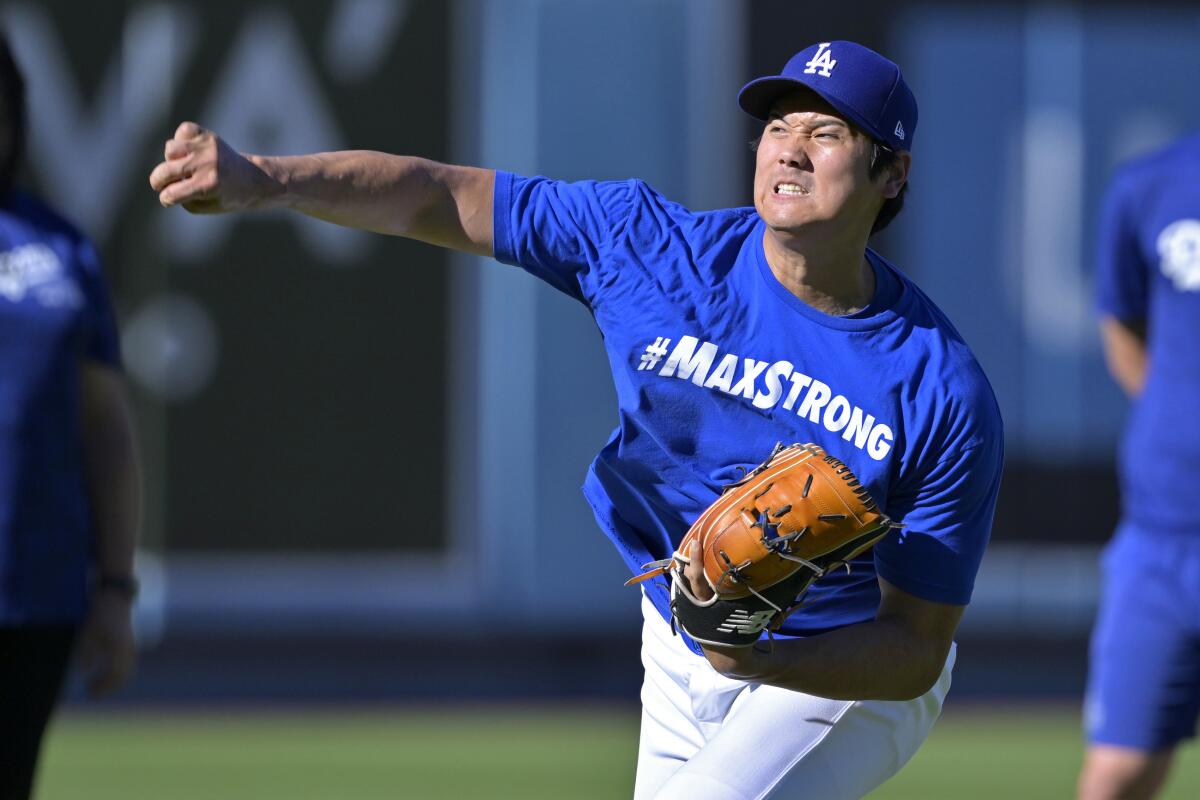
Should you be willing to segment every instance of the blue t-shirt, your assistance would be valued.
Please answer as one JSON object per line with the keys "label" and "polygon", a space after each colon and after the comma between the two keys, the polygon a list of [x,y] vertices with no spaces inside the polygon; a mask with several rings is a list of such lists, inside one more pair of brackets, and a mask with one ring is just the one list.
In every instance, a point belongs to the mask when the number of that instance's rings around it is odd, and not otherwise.
{"label": "blue t-shirt", "polygon": [[1180,488],[1194,485],[1200,478],[1200,303],[1200,133],[1126,165],[1116,175],[1106,195],[1098,231],[1097,266],[1097,306],[1100,313],[1125,321],[1147,323],[1148,371],[1143,391],[1134,403],[1121,448],[1120,463],[1123,514],[1139,528],[1200,536],[1200,520],[1179,500]]}
{"label": "blue t-shirt", "polygon": [[[874,618],[880,600],[876,574],[915,596],[942,603],[967,604],[990,531],[1002,464],[1002,424],[992,390],[972,354],[946,318],[917,287],[874,252],[868,251],[878,287],[870,307],[844,318],[823,314],[797,298],[775,279],[763,252],[764,224],[752,207],[695,213],[669,201],[641,181],[566,183],[497,173],[494,218],[495,255],[500,261],[516,264],[588,306],[603,335],[618,397],[619,425],[588,471],[583,490],[600,525],[635,574],[646,562],[669,557],[692,523],[726,485],[766,458],[776,443],[815,442],[848,464],[887,514],[907,527],[890,534],[850,566],[813,584],[804,607],[788,618],[785,634],[811,634]],[[646,591],[665,618],[669,618],[667,585],[657,580]]]}
{"label": "blue t-shirt", "polygon": [[0,379],[0,625],[79,621],[86,610],[87,575],[94,549],[82,459],[80,407],[80,369],[85,358],[115,367],[119,363],[117,335],[98,256],[82,233],[29,195],[15,192],[0,198]]}

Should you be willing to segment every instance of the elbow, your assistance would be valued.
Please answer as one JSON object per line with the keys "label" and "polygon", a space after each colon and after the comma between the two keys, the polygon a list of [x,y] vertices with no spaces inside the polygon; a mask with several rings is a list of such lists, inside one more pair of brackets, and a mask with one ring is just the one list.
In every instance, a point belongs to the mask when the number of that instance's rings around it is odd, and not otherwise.
{"label": "elbow", "polygon": [[925,680],[923,677],[919,679],[912,679],[901,682],[893,682],[869,698],[860,698],[886,701],[907,702],[919,698],[928,692],[935,686],[937,681],[936,676],[931,680]]}
{"label": "elbow", "polygon": [[134,461],[136,457],[136,446],[131,422],[127,416],[119,415],[109,417],[85,426],[83,437],[85,451],[89,462],[103,464],[107,466],[118,465]]}
{"label": "elbow", "polygon": [[887,697],[882,699],[898,701],[911,701],[923,696],[935,686],[941,671],[931,675],[922,675],[913,680],[907,682],[903,685],[895,687],[894,696]]}
{"label": "elbow", "polygon": [[942,652],[939,657],[935,654],[914,664],[911,670],[905,675],[903,680],[893,686],[893,696],[879,699],[902,701],[909,701],[919,698],[933,689],[937,684],[942,675],[948,653]]}
{"label": "elbow", "polygon": [[764,654],[750,647],[738,648],[716,648],[707,646],[703,648],[706,658],[715,671],[723,677],[735,680],[759,682],[763,682],[766,676],[764,670]]}

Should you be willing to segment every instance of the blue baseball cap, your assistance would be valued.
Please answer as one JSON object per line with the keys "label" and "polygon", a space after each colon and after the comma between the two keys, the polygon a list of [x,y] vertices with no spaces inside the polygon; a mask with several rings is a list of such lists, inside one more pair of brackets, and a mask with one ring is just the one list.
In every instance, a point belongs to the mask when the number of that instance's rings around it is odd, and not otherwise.
{"label": "blue baseball cap", "polygon": [[793,56],[779,75],[763,77],[747,83],[739,92],[738,101],[743,110],[761,120],[766,120],[773,104],[783,95],[801,86],[811,89],[852,122],[874,138],[896,151],[910,151],[917,122],[917,103],[897,64],[868,48],[850,41],[833,41],[815,44]]}

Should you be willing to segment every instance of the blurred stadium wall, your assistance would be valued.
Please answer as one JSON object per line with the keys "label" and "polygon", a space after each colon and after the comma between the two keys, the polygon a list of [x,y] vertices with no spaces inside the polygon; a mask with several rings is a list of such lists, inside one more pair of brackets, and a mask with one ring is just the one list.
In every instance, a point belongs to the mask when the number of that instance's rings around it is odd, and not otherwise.
{"label": "blurred stadium wall", "polygon": [[[145,178],[178,120],[199,120],[245,151],[287,153],[352,147],[402,152],[570,179],[640,177],[695,208],[748,203],[754,127],[733,102],[745,79],[776,70],[797,48],[821,39],[856,38],[902,63],[922,107],[913,183],[905,215],[875,245],[912,274],[956,322],[988,371],[1006,416],[1009,461],[993,543],[965,622],[957,685],[970,691],[1078,692],[1085,636],[1097,593],[1097,555],[1118,513],[1112,461],[1125,405],[1104,371],[1089,308],[1091,241],[1099,190],[1117,163],[1200,123],[1192,79],[1200,70],[1200,15],[1191,4],[863,3],[839,10],[776,0],[740,3],[717,0],[355,0],[103,3],[83,19],[70,0],[0,3],[0,15],[28,76],[33,116],[29,179],[101,242],[116,296],[149,483],[139,616],[147,658],[132,697],[355,695],[627,692],[638,682],[636,597],[576,487],[613,423],[613,397],[598,335],[585,311],[514,269],[288,216],[197,218],[159,208]],[[1033,636],[1041,661],[996,660]]]}

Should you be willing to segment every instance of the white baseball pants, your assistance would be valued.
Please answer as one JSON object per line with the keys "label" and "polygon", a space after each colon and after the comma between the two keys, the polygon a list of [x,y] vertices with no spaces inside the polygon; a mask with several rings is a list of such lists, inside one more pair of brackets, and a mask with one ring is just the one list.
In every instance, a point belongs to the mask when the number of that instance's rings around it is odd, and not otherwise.
{"label": "white baseball pants", "polygon": [[938,681],[929,692],[911,701],[840,701],[722,677],[703,658],[689,650],[648,600],[643,599],[643,661],[646,672],[641,694],[643,708],[634,800],[749,800],[759,798],[837,800],[862,797],[896,773],[918,750],[938,717],[950,684],[956,649],[953,645]]}

